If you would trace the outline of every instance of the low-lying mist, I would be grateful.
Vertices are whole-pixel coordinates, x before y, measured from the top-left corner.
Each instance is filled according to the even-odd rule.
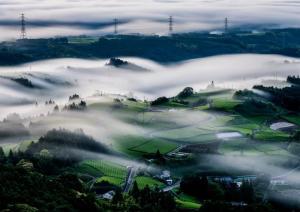
[[[66,127],[72,129],[83,128],[96,137],[102,136],[107,138],[111,131],[123,131],[136,132],[141,130],[112,116],[111,111],[95,111],[87,113],[60,113],[44,118],[48,113],[52,113],[56,104],[62,109],[67,103],[70,95],[77,94],[86,101],[88,105],[99,102],[105,103],[111,101],[114,95],[118,98],[123,95],[140,99],[152,100],[161,96],[176,96],[184,87],[191,86],[197,91],[204,89],[213,81],[217,87],[238,89],[250,88],[255,84],[260,84],[265,82],[269,84],[280,85],[288,74],[299,74],[300,63],[297,59],[273,55],[227,55],[186,61],[184,62],[165,65],[159,64],[152,61],[138,58],[122,58],[125,60],[148,71],[131,70],[127,68],[107,66],[108,60],[61,59],[35,62],[13,67],[0,67],[0,74],[0,120],[12,113],[17,113],[26,121],[25,125],[38,120],[42,115],[42,121],[36,128],[34,135],[41,135],[51,128],[58,127]],[[187,123],[191,120],[187,114],[185,119],[180,120],[180,115],[177,121]],[[46,104],[51,100],[53,104]],[[196,118],[192,113],[191,117]]]
[[[109,146],[113,144],[116,137],[124,135],[142,136],[151,138],[156,135],[153,131],[153,126],[141,126],[138,122],[143,119],[142,115],[137,113],[120,114],[109,107],[102,107],[112,103],[115,98],[124,99],[128,97],[151,100],[161,96],[176,96],[184,87],[191,86],[197,91],[204,89],[213,81],[217,87],[239,89],[246,88],[251,89],[252,85],[264,83],[277,86],[286,85],[284,80],[289,74],[299,75],[300,61],[296,59],[274,55],[246,55],[227,55],[186,61],[184,62],[165,65],[138,58],[121,58],[149,71],[128,70],[128,68],[116,67],[106,65],[108,61],[100,60],[62,59],[36,62],[14,67],[0,67],[0,98],[1,120],[5,119],[9,114],[16,113],[20,115],[20,122],[28,130],[28,134],[32,137],[38,138],[53,128],[62,128],[70,130],[82,129],[88,135],[92,136],[96,141],[101,142]],[[220,166],[258,171],[265,170],[275,176],[289,172],[290,168],[284,168],[276,163],[280,158],[268,157],[242,157],[220,156],[216,155],[209,159]],[[164,111],[164,114],[157,114],[158,123],[163,116],[169,117],[167,121],[177,128],[191,126],[203,128],[208,121],[215,118],[216,114],[211,113],[180,110],[176,111]],[[63,110],[64,106],[71,103],[69,99],[73,94],[77,94],[88,104],[88,110],[72,112],[74,111]],[[296,170],[287,177],[289,181],[298,183],[298,171]],[[15,135],[15,141],[21,141],[26,134]],[[10,139],[3,139],[0,143],[8,143]],[[59,105],[59,112],[54,110],[55,105]],[[100,104],[99,108],[93,104]]]
[[[221,56],[191,60],[180,63],[165,65],[158,64],[148,60],[133,58],[123,58],[150,71],[131,71],[127,69],[106,66],[107,60],[101,60],[62,59],[36,62],[14,67],[4,67],[0,68],[0,93],[2,97],[0,99],[0,105],[2,111],[6,111],[5,106],[14,107],[13,111],[25,114],[31,114],[28,104],[37,102],[41,103],[52,98],[58,104],[64,103],[70,95],[76,93],[85,98],[97,94],[105,93],[116,94],[132,95],[141,99],[152,99],[162,96],[174,96],[186,86],[190,86],[197,90],[205,88],[213,80],[218,87],[235,89],[246,88],[250,88],[255,84],[272,80],[283,80],[288,74],[299,74],[300,63],[297,59],[273,55],[246,55],[239,55]],[[29,107],[35,110],[43,110],[47,111],[47,109],[39,105],[35,107]],[[2,112],[1,117],[5,117],[8,113]],[[27,79],[21,82],[20,79]]]

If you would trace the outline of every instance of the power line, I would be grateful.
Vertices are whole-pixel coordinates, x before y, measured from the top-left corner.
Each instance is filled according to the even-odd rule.
[[[118,34],[118,19],[115,18],[114,21],[114,34]]]
[[[20,35],[21,39],[26,39],[26,22],[24,13],[22,13],[21,16],[21,37]]]
[[[172,34],[173,32],[173,18],[171,15],[169,18],[169,34]]]
[[[227,34],[228,32],[228,19],[226,16],[224,23],[224,33]]]

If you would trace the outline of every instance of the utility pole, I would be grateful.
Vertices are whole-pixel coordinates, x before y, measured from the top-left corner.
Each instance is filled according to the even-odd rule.
[[[22,40],[26,39],[26,25],[25,16],[23,12],[21,15],[21,36],[20,36]]]
[[[169,34],[172,35],[173,31],[173,18],[171,15],[169,18]]]
[[[224,23],[224,34],[227,34],[228,32],[228,19],[226,16]]]
[[[118,34],[118,19],[115,18],[114,21],[114,34]]]

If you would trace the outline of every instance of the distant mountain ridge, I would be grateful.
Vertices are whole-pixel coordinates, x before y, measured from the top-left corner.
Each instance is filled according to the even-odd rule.
[[[300,57],[300,29],[273,29],[258,33],[254,33],[247,31],[239,31],[221,35],[217,35],[206,33],[197,33],[175,34],[171,36],[161,36],[153,35],[149,36],[137,35],[110,35],[101,37],[94,42],[80,42],[80,38],[76,43],[71,43],[69,38],[33,39],[19,40],[15,42],[4,42],[0,43],[0,65],[15,65],[44,59],[65,58],[67,57],[91,59],[126,57],[139,57],[148,59],[163,63],[176,62],[185,60],[224,54],[254,53],[261,54],[277,54],[294,57]]]

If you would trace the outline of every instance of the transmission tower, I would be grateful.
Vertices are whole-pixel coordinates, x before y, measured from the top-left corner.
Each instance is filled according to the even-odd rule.
[[[173,32],[173,18],[171,15],[169,18],[169,34],[172,34]]]
[[[21,39],[26,39],[26,25],[25,16],[23,12],[21,15]]]
[[[118,19],[114,19],[114,34],[118,34]]]
[[[227,34],[228,32],[228,19],[226,16],[224,24],[224,33]]]

